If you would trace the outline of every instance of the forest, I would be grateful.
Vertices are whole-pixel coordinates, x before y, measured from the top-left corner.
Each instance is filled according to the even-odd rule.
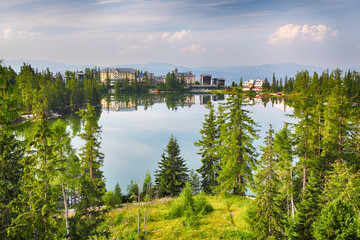
[[[248,239],[359,239],[360,167],[360,115],[359,110],[360,76],[358,72],[326,71],[320,74],[300,70],[293,79],[285,80],[290,89],[275,89],[287,93],[288,104],[294,108],[293,117],[297,120],[295,124],[287,124],[277,133],[270,126],[260,126],[251,118],[251,112],[246,110],[245,93],[235,85],[217,110],[209,100],[199,140],[195,144],[201,157],[201,167],[194,172],[188,169],[180,151],[180,147],[175,136],[171,136],[154,173],[154,182],[148,172],[142,185],[133,180],[128,187],[128,194],[123,196],[117,184],[115,191],[106,191],[101,167],[106,157],[101,151],[101,130],[95,108],[100,102],[101,87],[98,83],[98,69],[86,69],[83,83],[76,78],[75,73],[66,72],[66,81],[58,74],[53,74],[48,70],[40,73],[25,63],[18,74],[9,67],[0,64],[0,185],[0,239],[105,239],[114,236],[109,226],[107,217],[112,208],[121,206],[124,202],[147,203],[154,199],[175,198],[165,218],[174,219],[181,218],[184,228],[198,227],[202,217],[212,213],[215,207],[208,200],[215,196],[232,196],[238,199],[246,199],[246,210],[243,214],[248,228],[241,236]],[[47,120],[52,111],[62,113],[75,110],[81,119],[82,127],[78,134],[84,143],[78,155],[74,151],[66,125],[59,120],[50,126]],[[143,214],[138,214],[137,229],[134,239],[151,239],[151,233],[140,229],[140,215],[144,218],[144,227],[149,213],[145,203]],[[269,129],[260,150],[253,143],[260,127]],[[16,122],[23,113],[36,116],[31,122]],[[16,136],[21,128],[31,128],[31,133],[23,137]],[[235,225],[232,213],[230,218]],[[279,85],[275,81],[273,88]]]

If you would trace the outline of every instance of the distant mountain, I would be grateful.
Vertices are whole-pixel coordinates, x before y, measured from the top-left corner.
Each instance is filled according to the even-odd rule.
[[[229,66],[221,67],[211,66],[191,67],[181,66],[165,63],[149,63],[147,64],[132,64],[108,66],[96,66],[101,68],[108,67],[124,67],[135,68],[144,71],[148,71],[154,73],[156,76],[161,75],[165,75],[173,70],[177,67],[180,72],[186,72],[190,71],[196,75],[196,80],[199,80],[201,74],[212,74],[213,77],[222,77],[226,79],[226,84],[229,85],[233,82],[239,83],[241,77],[244,81],[252,78],[256,78],[272,80],[273,72],[275,75],[276,79],[285,78],[285,76],[291,77],[295,76],[298,71],[307,70],[311,73],[316,72],[320,73],[326,69],[314,66],[309,66],[292,63],[269,64],[249,66]],[[19,72],[24,62],[32,65],[32,67],[40,71],[48,69],[54,73],[59,72],[63,73],[68,70],[71,71],[79,71],[83,70],[87,67],[93,67],[96,65],[71,65],[55,62],[31,60],[20,60],[5,60],[4,64],[12,67],[15,71]]]
[[[17,72],[19,72],[24,63],[30,64],[34,69],[38,69],[38,71],[42,71],[47,69],[48,67],[50,71],[55,73],[59,72],[61,73],[65,73],[65,71],[79,71],[83,70],[87,67],[93,67],[96,65],[72,65],[55,62],[48,61],[32,60],[18,59],[20,60],[4,60],[4,64],[8,66],[10,66]]]

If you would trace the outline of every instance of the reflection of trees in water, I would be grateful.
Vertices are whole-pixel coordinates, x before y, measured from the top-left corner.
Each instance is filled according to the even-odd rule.
[[[167,109],[177,110],[178,107],[192,106],[195,102],[195,96],[191,94],[177,93],[153,94],[145,94],[137,93],[133,94],[119,93],[114,95],[107,95],[102,101],[102,106],[104,110],[111,111],[133,111],[138,109],[138,106],[144,106],[145,111],[156,103],[166,103]]]

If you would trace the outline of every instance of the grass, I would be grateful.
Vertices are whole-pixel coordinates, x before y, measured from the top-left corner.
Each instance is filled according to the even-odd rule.
[[[250,228],[245,221],[246,211],[248,205],[252,200],[244,197],[234,196],[223,197],[221,196],[206,196],[208,202],[213,206],[214,210],[212,213],[198,216],[199,221],[197,225],[189,227],[184,225],[184,217],[172,219],[167,216],[175,200],[170,198],[166,198],[153,201],[147,205],[148,213],[146,231],[144,231],[144,218],[145,204],[142,204],[140,208],[141,215],[140,232],[140,239],[169,239],[173,240],[178,239],[250,239]],[[137,205],[133,204],[129,204],[121,208],[112,210],[107,215],[106,222],[103,227],[108,227],[111,235],[108,239],[139,239],[137,230],[138,222],[138,215],[139,209]]]

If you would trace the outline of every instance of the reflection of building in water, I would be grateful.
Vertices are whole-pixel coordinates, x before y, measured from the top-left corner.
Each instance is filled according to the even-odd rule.
[[[263,102],[261,96],[255,96],[254,98],[250,99],[249,97],[245,97],[244,100],[246,102],[247,102],[252,105],[258,104],[262,104]]]
[[[193,95],[188,95],[190,96],[185,96],[184,103],[185,104],[187,104],[190,108],[194,103],[195,105],[195,96]]]
[[[285,112],[289,111],[293,111],[294,110],[293,108],[288,106],[287,104],[286,106],[285,100],[284,100],[280,98],[274,101],[276,102],[273,103],[273,107],[277,108]]]
[[[111,97],[109,101],[105,98],[101,100],[101,104],[103,108],[108,109],[112,111],[134,111],[136,110],[134,105],[131,101],[125,102],[127,101],[115,101],[113,97]]]
[[[199,96],[200,98],[200,103],[201,105],[206,104],[209,100],[214,101],[224,100],[224,95],[222,94],[216,94],[218,95],[212,94],[203,94]]]

